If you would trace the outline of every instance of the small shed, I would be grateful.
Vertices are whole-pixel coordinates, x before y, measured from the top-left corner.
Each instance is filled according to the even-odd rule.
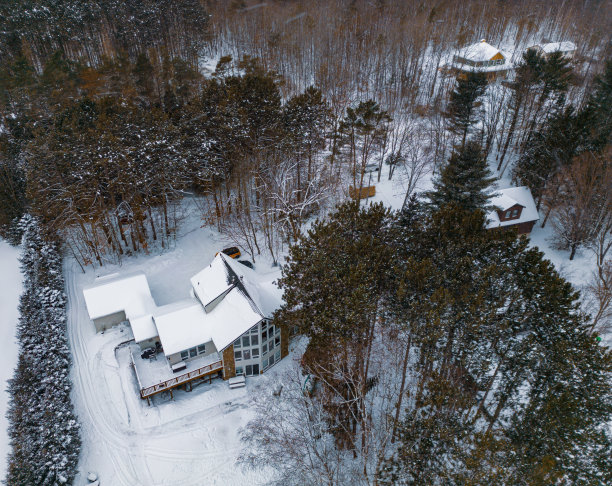
[[[493,196],[491,203],[496,208],[488,214],[487,221],[487,228],[512,228],[517,230],[518,234],[529,234],[539,217],[537,209],[534,200],[528,187],[523,186],[521,187],[512,187],[500,190]]]

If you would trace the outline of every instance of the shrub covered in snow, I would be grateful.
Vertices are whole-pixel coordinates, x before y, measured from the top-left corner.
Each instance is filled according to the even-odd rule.
[[[7,485],[50,485],[71,484],[76,472],[80,450],[79,425],[70,399],[71,383],[69,377],[70,357],[66,334],[65,297],[60,254],[57,245],[44,239],[37,221],[26,214],[22,220],[23,231],[21,265],[24,278],[24,291],[20,298],[18,332],[20,351],[17,367],[13,378],[9,383],[10,402],[8,414],[10,439],[12,448],[9,458]]]

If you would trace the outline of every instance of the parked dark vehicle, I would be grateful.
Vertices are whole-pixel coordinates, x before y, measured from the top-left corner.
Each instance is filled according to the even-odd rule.
[[[247,260],[239,260],[239,264],[240,263],[251,269],[255,268],[254,267],[253,263]]]

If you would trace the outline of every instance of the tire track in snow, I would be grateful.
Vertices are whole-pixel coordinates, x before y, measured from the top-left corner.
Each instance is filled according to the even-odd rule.
[[[130,414],[130,402],[134,397],[121,397],[111,396],[113,388],[107,379],[109,369],[116,373],[122,392],[127,393],[125,379],[131,379],[130,373],[121,373],[122,368],[115,355],[114,348],[120,339],[108,341],[91,357],[87,347],[89,318],[85,310],[84,301],[74,278],[73,269],[65,267],[66,287],[69,295],[67,312],[68,316],[68,334],[74,360],[72,373],[76,401],[81,405],[80,410],[87,413],[87,419],[83,425],[90,425],[95,434],[88,433],[102,443],[107,457],[112,464],[118,483],[127,486],[161,486],[178,484],[176,479],[168,480],[153,477],[148,461],[168,462],[174,465],[181,464],[199,473],[180,480],[181,486],[201,486],[203,476],[209,484],[242,484],[236,481],[217,483],[221,470],[231,471],[234,456],[241,447],[222,447],[218,450],[212,451],[197,449],[178,450],[154,443],[180,435],[209,431],[227,414],[227,404],[216,404],[159,425],[144,426],[140,413]],[[246,395],[232,400],[231,405],[241,407],[246,406]],[[125,407],[125,417],[116,409],[119,402]],[[146,442],[145,437],[151,437],[151,442]]]
[[[74,360],[73,373],[75,379],[75,389],[79,401],[89,416],[89,421],[97,433],[104,442],[105,448],[117,474],[119,480],[126,486],[132,486],[141,485],[140,478],[146,478],[147,486],[154,483],[144,457],[144,452],[135,455],[142,458],[143,467],[137,469],[132,459],[134,450],[132,447],[126,447],[126,443],[138,448],[138,444],[130,444],[129,437],[118,435],[117,425],[121,422],[111,423],[109,419],[112,408],[103,410],[100,404],[105,402],[96,393],[96,389],[92,380],[90,364],[94,364],[96,370],[99,366],[94,358],[93,363],[88,358],[89,354],[85,344],[83,325],[89,321],[88,316],[83,315],[84,304],[79,297],[75,284],[73,269],[65,269],[66,288],[69,292],[67,313],[68,317],[68,334]]]

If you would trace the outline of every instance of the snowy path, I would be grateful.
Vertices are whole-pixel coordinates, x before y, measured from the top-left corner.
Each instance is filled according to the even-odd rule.
[[[2,342],[2,352],[0,356],[0,480],[4,478],[6,473],[6,460],[9,449],[9,441],[7,433],[7,420],[5,416],[7,408],[8,395],[6,391],[6,381],[12,377],[14,368],[17,362],[18,350],[15,335],[18,313],[18,303],[22,288],[22,279],[18,263],[19,250],[10,246],[4,241],[0,239],[0,342]]]
[[[74,483],[79,485],[88,471],[97,471],[102,484],[117,486],[186,486],[215,485],[224,486],[261,484],[265,480],[260,472],[243,471],[234,465],[241,448],[238,431],[252,417],[248,407],[250,393],[258,389],[266,389],[266,376],[250,379],[247,388],[230,390],[225,382],[218,380],[195,387],[192,392],[176,391],[174,398],[156,397],[152,407],[139,398],[135,376],[130,366],[127,348],[116,346],[132,337],[129,327],[114,328],[102,334],[96,334],[85,307],[82,288],[93,280],[94,272],[83,273],[67,258],[64,271],[68,298],[68,333],[73,358],[72,379],[74,384],[73,399],[82,427],[83,448],[80,463],[80,475]],[[121,267],[109,266],[100,272],[143,270],[147,275],[156,301],[163,303],[188,296],[189,277],[206,264],[219,245],[211,235],[202,230],[197,230],[180,240],[178,248],[164,254],[131,258]]]

